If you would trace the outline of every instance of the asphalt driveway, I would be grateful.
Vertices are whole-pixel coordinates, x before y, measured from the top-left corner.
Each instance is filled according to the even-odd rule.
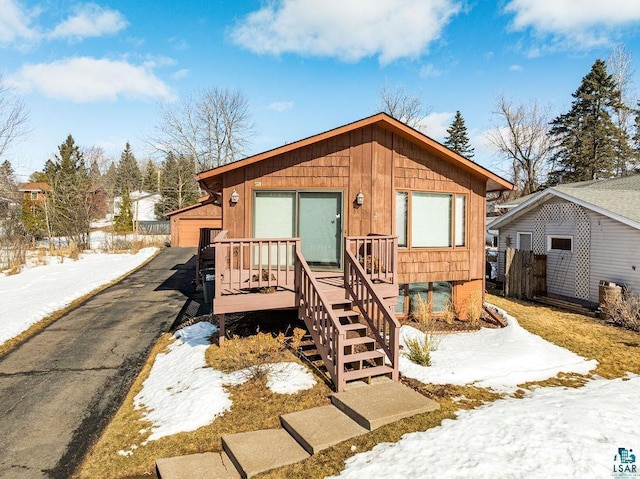
[[[0,360],[0,478],[66,478],[70,476],[117,409],[145,361],[152,346],[161,333],[168,331],[174,321],[190,309],[194,312],[200,306],[189,299],[195,267],[195,248],[167,248],[148,264],[119,283],[98,294],[45,329]]]

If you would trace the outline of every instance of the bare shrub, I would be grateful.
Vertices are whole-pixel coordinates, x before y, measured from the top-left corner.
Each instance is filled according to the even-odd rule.
[[[625,291],[622,294],[610,295],[607,302],[603,304],[602,312],[604,317],[609,318],[609,321],[613,323],[635,331],[640,331],[640,295]]]
[[[432,303],[424,299],[420,293],[416,296],[413,316],[419,323],[423,325],[427,325],[431,324],[433,320]]]
[[[220,347],[212,346],[207,352],[207,361],[212,367],[228,372],[241,371],[246,380],[262,380],[267,378],[271,364],[284,360],[286,351],[285,336],[281,333],[277,336],[259,332],[255,335],[244,338],[235,335],[230,339],[225,341]]]
[[[452,324],[456,317],[456,313],[453,304],[451,300],[447,300],[446,304],[444,309],[440,314],[441,319],[448,324]]]

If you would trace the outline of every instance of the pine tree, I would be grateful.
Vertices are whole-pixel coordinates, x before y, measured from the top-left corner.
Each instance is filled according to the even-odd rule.
[[[612,114],[621,107],[620,92],[612,76],[607,73],[605,63],[598,58],[593,65],[590,72],[583,78],[580,86],[572,95],[574,99],[570,111],[554,119],[551,123],[552,127],[550,133],[555,142],[556,151],[553,159],[555,167],[549,178],[549,184],[591,180],[602,177],[611,177],[617,164],[625,160],[624,156],[630,153],[626,132],[616,126],[612,120]]]
[[[134,155],[131,150],[129,142],[127,142],[124,150],[121,155],[120,159],[118,163],[116,172],[115,191],[115,195],[122,195],[125,189],[129,189],[129,192],[139,190],[141,187],[141,173]]]
[[[197,184],[194,179],[195,173],[194,161],[182,155],[177,157],[170,151],[163,163],[161,174],[161,187],[160,192],[162,196],[161,200],[156,206],[156,214],[159,218],[166,213],[172,211],[194,204],[197,200],[198,196],[198,191]]]
[[[88,247],[90,225],[92,210],[91,197],[89,193],[91,181],[83,156],[71,135],[68,135],[66,141],[59,146],[59,152],[53,160],[48,160],[45,166],[45,172],[50,189],[46,193],[47,203],[46,207],[48,215],[50,229],[54,234],[64,236],[78,245],[82,249]]]
[[[114,225],[114,230],[119,233],[127,233],[133,231],[133,218],[131,210],[131,202],[129,190],[125,188],[123,192],[118,214],[115,218]]]
[[[156,164],[150,159],[148,159],[144,169],[144,173],[142,181],[142,188],[144,191],[155,192],[159,191],[158,178],[158,174],[159,172]]]
[[[460,111],[456,111],[454,119],[447,131],[448,135],[445,139],[444,144],[446,146],[453,151],[469,159],[471,159],[474,155],[474,148],[471,147],[469,140],[465,123]]]

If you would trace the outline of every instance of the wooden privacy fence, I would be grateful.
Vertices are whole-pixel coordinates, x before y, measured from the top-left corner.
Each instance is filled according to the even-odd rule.
[[[536,255],[531,251],[525,251],[512,248],[507,248],[505,255],[505,296],[523,299],[531,299],[537,296],[541,296],[546,295],[547,290],[546,281],[546,267],[547,259],[546,255]]]

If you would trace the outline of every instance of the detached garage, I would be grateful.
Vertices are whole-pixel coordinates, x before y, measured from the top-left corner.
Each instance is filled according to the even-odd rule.
[[[205,197],[195,204],[166,214],[170,221],[171,237],[171,247],[198,247],[199,233],[200,228],[221,228],[222,222],[222,211],[219,205],[214,204],[213,199],[209,197]]]

